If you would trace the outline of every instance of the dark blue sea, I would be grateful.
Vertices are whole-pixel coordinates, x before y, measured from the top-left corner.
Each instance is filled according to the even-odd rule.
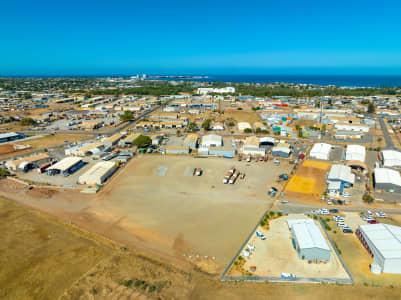
[[[291,83],[304,84],[327,85],[334,85],[344,87],[401,87],[401,75],[388,75],[390,76],[382,75],[208,75],[208,78],[196,79],[199,81],[216,81],[229,82],[268,83]]]

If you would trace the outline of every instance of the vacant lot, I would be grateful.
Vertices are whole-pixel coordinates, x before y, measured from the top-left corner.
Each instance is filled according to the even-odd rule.
[[[256,249],[245,264],[245,269],[249,270],[252,265],[258,267],[254,275],[280,277],[282,272],[293,273],[298,277],[315,278],[348,278],[348,277],[333,249],[331,249],[331,255],[329,263],[315,263],[309,264],[307,260],[302,260],[298,257],[298,253],[293,247],[291,236],[286,220],[289,218],[305,218],[305,215],[288,215],[269,221],[270,227],[268,231],[260,228],[258,230],[263,232],[267,238],[264,241],[254,235],[249,243],[254,245]],[[330,246],[329,240],[327,243]]]
[[[76,231],[69,229],[55,221],[38,215],[23,208],[11,202],[0,199],[0,229],[2,233],[2,242],[0,246],[0,298],[15,299],[55,299],[67,288],[84,273],[94,266],[111,252],[110,248],[96,243],[79,235]]]
[[[323,162],[317,161],[312,161],[308,160],[303,162],[302,166],[298,169],[296,173],[290,180],[287,185],[285,189],[287,197],[292,198],[298,200],[319,201],[322,194],[326,188],[326,183],[325,176],[328,171],[330,167],[330,163]]]

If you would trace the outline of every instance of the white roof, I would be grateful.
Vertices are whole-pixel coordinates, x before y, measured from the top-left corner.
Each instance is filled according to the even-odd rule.
[[[401,227],[382,223],[378,224],[372,224],[360,225],[360,229],[374,245],[376,248],[384,258],[401,258]]]
[[[383,150],[382,152],[383,158],[383,162],[384,166],[390,166],[388,167],[395,166],[401,166],[401,152],[392,150]]]
[[[62,172],[67,170],[73,166],[81,161],[82,159],[78,157],[66,157],[52,166],[47,169],[48,170],[59,170]]]
[[[276,142],[274,138],[270,137],[260,137],[260,143],[268,142],[271,143],[275,144],[274,143]]]
[[[347,146],[346,155],[346,160],[357,160],[363,162],[365,162],[366,151],[364,146],[358,145],[349,145]]]
[[[341,187],[341,182],[339,181],[330,181],[328,184],[328,188],[326,189],[331,190],[339,190]]]
[[[245,130],[247,128],[252,129],[251,125],[247,122],[239,122],[238,125],[238,129],[241,131]]]
[[[79,177],[79,182],[84,182],[90,180],[94,180],[99,179],[116,166],[115,162],[109,161],[101,161],[103,162],[99,162]]]
[[[301,249],[314,248],[318,248],[330,251],[330,249],[323,235],[318,227],[312,219],[287,219],[287,223],[289,227],[293,229],[294,234],[297,240],[298,244]]]
[[[390,183],[399,186],[401,186],[401,177],[399,172],[391,169],[385,168],[375,168],[374,170],[375,182],[378,183]]]
[[[202,145],[208,145],[206,146],[213,144],[218,145],[222,145],[222,137],[218,135],[212,134],[208,135],[206,135],[202,137]]]
[[[310,155],[313,156],[317,154],[329,155],[332,146],[330,144],[322,143],[315,143],[310,152]]]
[[[355,175],[351,171],[351,167],[343,165],[335,164],[331,166],[327,179],[330,180],[339,180],[347,182],[354,184],[355,179]]]

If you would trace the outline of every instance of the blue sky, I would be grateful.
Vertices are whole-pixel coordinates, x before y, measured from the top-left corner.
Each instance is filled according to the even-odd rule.
[[[70,75],[154,73],[229,74],[401,74],[401,20],[400,16],[401,1],[392,0],[374,1],[369,0],[305,1],[235,1],[187,1],[108,1],[98,0],[38,1],[3,1],[1,6],[2,14],[0,21],[0,75]]]

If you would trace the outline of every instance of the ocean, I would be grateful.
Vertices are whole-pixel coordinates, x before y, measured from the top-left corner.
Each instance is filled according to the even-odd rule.
[[[208,78],[196,79],[186,79],[184,80],[199,81],[211,81],[255,83],[295,83],[300,84],[333,85],[343,87],[401,87],[401,75],[326,75],[206,75]],[[169,78],[165,80],[174,80],[174,78]],[[177,80],[183,80],[178,78],[177,78]]]

